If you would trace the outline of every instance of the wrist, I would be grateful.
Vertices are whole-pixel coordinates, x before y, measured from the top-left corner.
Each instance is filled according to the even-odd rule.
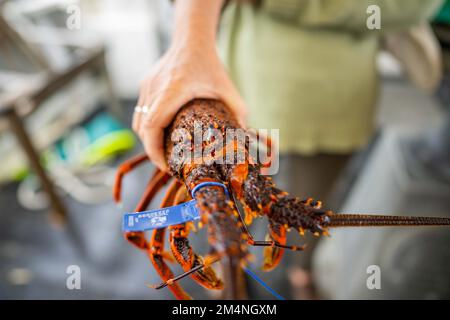
[[[175,22],[173,35],[172,39],[173,43],[179,43],[189,45],[193,45],[211,48],[215,47],[216,35],[221,9],[223,4],[223,0],[179,0],[175,2]]]
[[[216,52],[216,46],[215,37],[212,38],[201,34],[189,34],[185,33],[173,38],[171,48],[176,50],[191,51],[195,50],[200,49],[205,53],[212,52]]]

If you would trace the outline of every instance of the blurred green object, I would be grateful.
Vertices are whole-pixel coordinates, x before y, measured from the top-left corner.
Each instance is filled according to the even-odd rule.
[[[434,22],[442,23],[446,24],[450,24],[450,1],[448,0],[446,0],[434,19]]]
[[[55,162],[63,162],[70,166],[79,168],[92,166],[96,164],[106,162],[117,155],[133,148],[135,144],[135,137],[131,131],[120,124],[119,122],[106,112],[102,112],[96,116],[90,121],[84,125],[76,128],[69,133],[43,154],[46,166],[50,166]]]
[[[52,146],[43,152],[42,160],[46,168],[56,165],[62,165],[66,167],[70,170],[81,170],[102,163],[109,161],[118,155],[132,149],[135,145],[136,139],[131,130],[125,127],[118,121],[105,111],[95,116],[88,122],[71,130]],[[30,173],[28,165],[24,159],[18,159],[3,164],[0,168],[0,175],[2,182],[11,181],[20,181],[26,178]]]

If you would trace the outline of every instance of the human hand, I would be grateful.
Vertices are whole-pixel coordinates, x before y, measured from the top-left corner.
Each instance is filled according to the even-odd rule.
[[[228,75],[218,55],[215,45],[215,41],[207,41],[201,37],[189,38],[183,37],[174,40],[172,46],[160,60],[142,84],[136,112],[134,114],[132,126],[134,131],[138,134],[151,161],[163,171],[167,170],[164,155],[164,148],[163,141],[165,128],[170,124],[177,111],[186,103],[195,98],[208,98],[221,100],[233,111],[240,124],[244,127],[246,114],[246,107],[240,95]]]

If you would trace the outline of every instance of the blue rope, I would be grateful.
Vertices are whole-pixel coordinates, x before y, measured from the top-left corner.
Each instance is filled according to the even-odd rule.
[[[229,191],[228,193],[228,189],[223,183],[208,181],[206,182],[204,182],[200,183],[193,188],[191,193],[192,197],[193,199],[194,197],[196,192],[200,189],[207,186],[219,186],[223,188],[228,198],[230,198]]]
[[[244,271],[249,275],[256,281],[260,284],[268,291],[279,300],[285,300],[285,299],[270,287],[260,278],[254,273],[249,269],[244,267]]]

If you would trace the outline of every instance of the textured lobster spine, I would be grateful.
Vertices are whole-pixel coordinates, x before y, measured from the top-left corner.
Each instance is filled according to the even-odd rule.
[[[346,227],[373,227],[396,226],[403,226],[407,227],[414,226],[450,226],[450,218],[440,217],[422,217],[400,216],[371,215],[365,214],[334,214],[329,217],[330,222],[326,225],[331,228]]]

